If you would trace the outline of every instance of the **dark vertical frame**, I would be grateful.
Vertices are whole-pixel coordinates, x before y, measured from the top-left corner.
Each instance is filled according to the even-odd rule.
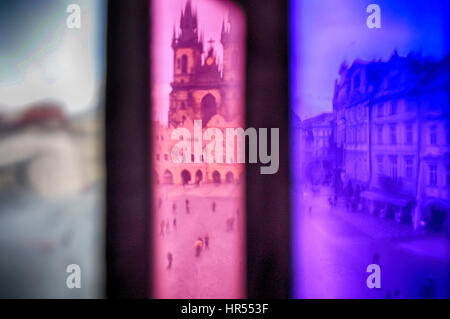
[[[149,1],[130,1],[112,0],[108,2],[107,71],[106,125],[107,209],[107,297],[112,298],[146,298],[150,296],[151,278],[150,266],[151,248],[151,220],[150,207],[151,187],[150,106],[150,83],[149,78],[150,62],[149,58],[150,28]]]
[[[112,298],[151,298],[151,257],[152,251],[151,234],[151,158],[150,41],[150,0],[123,1],[109,0],[108,5],[108,15],[106,129],[107,201],[107,297]],[[288,0],[235,0],[246,11],[247,25],[246,127],[280,129],[280,168],[276,175],[261,175],[259,165],[251,164],[246,166],[247,180],[247,298],[290,298],[290,221],[289,144]]]
[[[247,298],[290,298],[290,224],[289,149],[289,72],[288,49],[288,0],[244,0],[238,1],[243,7],[247,17],[247,50],[246,123],[247,127],[262,128],[280,128],[280,165],[278,173],[273,175],[261,175],[259,165],[248,164],[246,168],[247,178],[246,190],[247,210]]]

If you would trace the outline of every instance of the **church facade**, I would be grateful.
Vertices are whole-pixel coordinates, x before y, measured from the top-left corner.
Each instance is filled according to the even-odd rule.
[[[188,142],[194,143],[193,124],[194,120],[202,120],[203,132],[208,128],[212,127],[221,129],[225,137],[225,128],[232,128],[243,127],[244,123],[243,113],[244,108],[243,65],[243,40],[238,21],[234,21],[230,10],[227,20],[222,22],[220,43],[223,49],[222,61],[214,50],[212,39],[208,41],[208,49],[204,51],[204,40],[198,28],[198,18],[191,5],[189,0],[181,14],[179,30],[174,27],[172,39],[173,59],[173,79],[169,96],[168,126],[154,122],[153,127],[154,144],[153,151],[154,170],[153,175],[154,182],[163,184],[220,183],[224,182],[233,183],[243,180],[244,164],[226,163],[225,158],[217,163],[196,162],[188,163],[173,163],[171,156],[172,147],[179,141],[171,141],[171,132],[178,127],[187,128],[191,133],[192,140]],[[203,149],[208,141],[203,141]]]
[[[197,14],[193,12],[189,1],[181,15],[179,35],[174,28],[172,43],[172,48],[174,52],[172,92],[170,94],[170,106],[168,116],[168,124],[177,127],[187,120],[202,120],[204,127],[215,113],[223,116],[225,120],[230,121],[235,120],[242,108],[240,101],[242,95],[242,57],[238,37],[232,25],[230,13],[227,23],[222,22],[221,41],[223,49],[223,70],[220,70],[218,58],[212,46],[213,40],[208,40],[209,46],[205,55],[203,49],[204,45],[202,36],[199,36]]]

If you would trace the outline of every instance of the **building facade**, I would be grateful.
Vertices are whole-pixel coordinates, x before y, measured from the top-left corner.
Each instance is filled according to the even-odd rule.
[[[335,159],[334,156],[335,153],[333,149],[334,139],[334,117],[333,113],[324,113],[308,119],[301,122],[302,136],[303,141],[302,144],[304,156],[302,156],[302,176],[305,176],[308,180],[314,184],[323,183],[329,183],[333,172]]]
[[[413,223],[416,228],[426,224],[432,228],[438,228],[437,224],[443,224],[449,213],[450,168],[449,163],[450,128],[449,121],[449,54],[439,64],[428,60],[420,56],[412,54],[402,58],[396,53],[387,61],[366,62],[357,60],[349,68],[345,63],[340,67],[340,79],[336,81],[333,102],[336,147],[343,151],[337,161],[344,174],[344,179],[360,186],[363,191],[361,196],[365,209],[371,212],[386,211],[397,219]]]
[[[203,39],[199,35],[197,14],[193,12],[189,0],[184,10],[181,14],[179,35],[174,27],[172,43],[172,48],[174,52],[173,82],[171,84],[170,103],[168,117],[168,124],[176,127],[182,125],[187,119],[204,121],[202,126],[206,126],[211,117],[218,113],[228,121],[235,120],[243,108],[243,63],[242,44],[240,40],[239,27],[230,14],[227,23],[222,22],[221,39],[223,50],[223,70],[220,70],[218,58],[212,46],[214,42],[211,38],[208,42],[210,46],[204,56]]]
[[[222,183],[236,183],[244,180],[244,163],[236,163],[237,145],[234,145],[234,162],[227,161],[226,152],[227,142],[225,128],[242,128],[244,124],[244,84],[243,69],[244,65],[243,38],[239,21],[232,19],[231,10],[226,20],[222,22],[221,37],[221,44],[223,48],[222,64],[213,47],[213,40],[208,40],[209,48],[205,54],[203,39],[198,29],[198,18],[189,0],[181,14],[179,32],[174,28],[172,43],[172,48],[174,53],[173,64],[173,80],[171,84],[172,89],[169,95],[168,125],[166,126],[158,122],[153,122],[153,159],[154,165],[153,182],[163,184],[196,184],[213,182],[217,184]],[[172,158],[172,152],[178,141],[171,138],[173,131],[178,128],[188,129],[190,135],[188,142],[194,150],[194,143],[202,139],[202,152],[210,141],[203,140],[203,135],[208,128],[219,129],[223,137],[223,159],[215,158],[215,163],[208,163],[202,158],[194,158],[194,151],[190,160],[184,159],[183,163],[175,163]],[[197,120],[202,120],[202,129],[200,137],[195,135],[193,122]]]
[[[414,224],[417,228],[422,220],[428,221],[430,228],[438,230],[441,223],[446,223],[449,227],[450,210],[450,92],[450,53],[445,59],[431,68],[414,91],[418,97],[418,119],[419,133],[418,149],[419,155],[418,162],[417,203],[414,217]]]
[[[345,181],[352,181],[363,186],[367,186],[370,181],[369,128],[369,119],[370,95],[373,89],[371,85],[369,64],[365,62],[357,60],[349,68],[344,62],[341,66],[339,73],[340,77],[336,80],[333,101],[333,111],[335,118],[335,125],[336,135],[335,140],[337,148],[341,151],[339,160]]]

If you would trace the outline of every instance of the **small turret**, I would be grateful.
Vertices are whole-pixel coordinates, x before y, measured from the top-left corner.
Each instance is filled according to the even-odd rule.
[[[176,29],[174,24],[173,28],[172,43],[172,48],[175,48],[177,43]]]

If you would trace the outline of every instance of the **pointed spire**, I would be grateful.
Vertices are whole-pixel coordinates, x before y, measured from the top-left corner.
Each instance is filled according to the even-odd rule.
[[[185,5],[184,12],[182,9],[180,24],[181,33],[178,40],[181,42],[196,42],[198,41],[197,18],[196,13],[194,16],[190,0],[188,0]]]
[[[182,13],[181,21],[180,26],[182,29],[185,28],[194,28],[194,30],[197,26],[197,12],[193,13],[193,12],[191,4],[191,0],[187,0],[184,10]]]
[[[221,43],[225,46],[228,39],[229,34],[228,29],[228,22],[225,21],[225,17],[222,21],[221,39]]]
[[[191,4],[191,0],[188,0],[186,3],[185,7],[185,11],[184,11],[186,16],[191,16],[192,18],[192,11]]]
[[[197,7],[195,7],[193,11],[193,16],[196,21],[197,21]]]
[[[173,28],[172,41],[172,48],[176,43],[176,28],[174,24]]]

